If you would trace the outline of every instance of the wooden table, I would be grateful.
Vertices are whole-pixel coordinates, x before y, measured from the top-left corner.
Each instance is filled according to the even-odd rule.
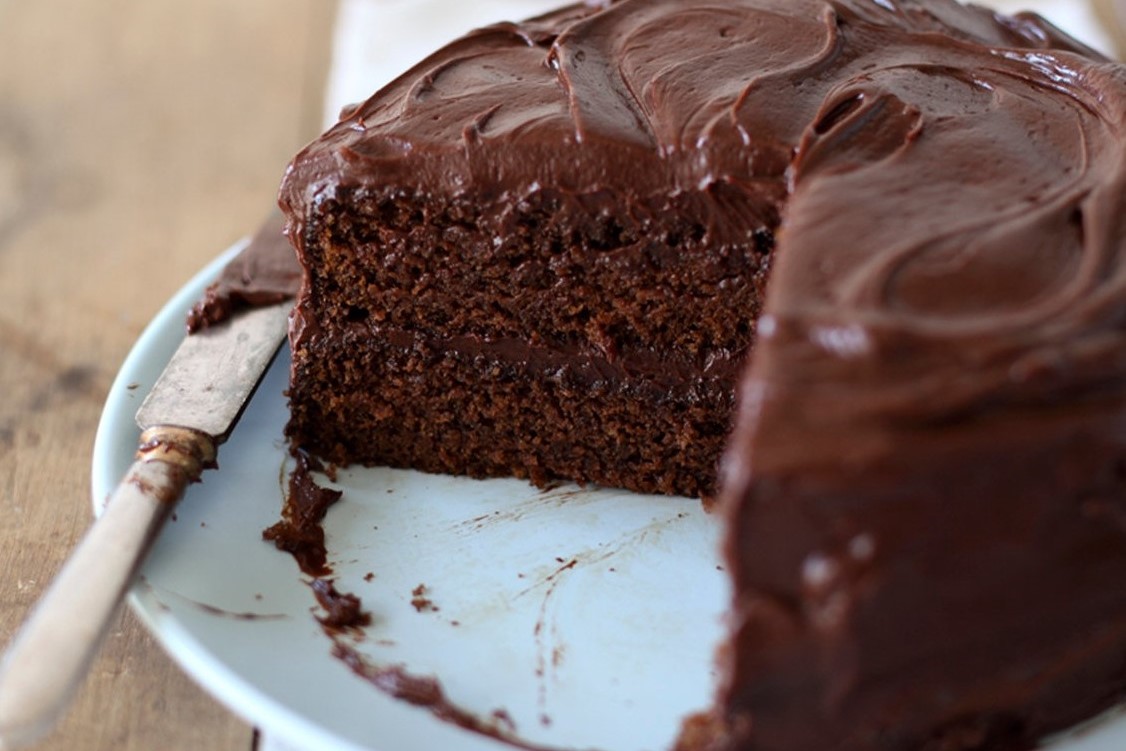
[[[252,229],[272,205],[278,180],[290,155],[319,130],[334,4],[328,0],[203,0],[173,4],[143,0],[34,2],[0,0],[0,572],[0,644],[7,640],[90,521],[90,465],[95,428],[113,376],[143,327],[176,289],[219,252]],[[254,747],[254,732],[189,682],[127,611],[112,626],[106,645],[66,719],[42,749],[244,750]]]
[[[1126,0],[1091,0],[1100,21],[1107,30],[1115,45],[1118,59],[1126,62]]]

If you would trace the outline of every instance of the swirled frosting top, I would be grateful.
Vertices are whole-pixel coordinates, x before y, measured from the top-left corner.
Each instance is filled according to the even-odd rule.
[[[338,124],[296,158],[282,198],[294,207],[333,185],[399,184],[404,187],[447,192],[519,191],[535,183],[584,191],[613,187],[628,194],[695,189],[720,180],[753,186],[783,178],[799,140],[833,90],[873,71],[923,64],[964,69],[966,76],[1001,59],[1006,48],[1079,47],[1037,17],[1007,18],[945,0],[626,0],[576,5],[521,23],[502,23],[472,32],[427,58],[364,103],[346,112]],[[948,92],[944,106],[957,108],[959,92]]]
[[[748,221],[781,225],[779,247],[745,404],[752,413],[763,399],[802,388],[801,398],[787,403],[787,425],[920,421],[1107,389],[1122,390],[1126,379],[1126,210],[1126,67],[1104,59],[1032,14],[1010,17],[947,0],[624,0],[574,5],[527,22],[492,25],[451,43],[355,108],[295,159],[282,186],[281,204],[298,225],[310,204],[343,189],[395,185],[407,192],[467,195],[500,202],[546,185],[574,192],[611,192],[626,206],[654,195],[708,191],[719,182],[744,197],[739,207],[713,210],[707,228],[712,239],[746,235]],[[799,439],[803,462],[814,449]]]

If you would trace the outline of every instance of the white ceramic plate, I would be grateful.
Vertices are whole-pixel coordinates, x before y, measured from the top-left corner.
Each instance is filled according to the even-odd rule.
[[[523,740],[549,746],[626,751],[667,749],[684,714],[706,707],[712,692],[712,645],[718,640],[729,587],[716,559],[717,526],[696,501],[563,486],[546,492],[515,480],[478,481],[393,470],[341,470],[335,484],[345,495],[326,517],[327,545],[340,590],[358,594],[375,620],[356,646],[372,663],[439,678],[450,700],[485,719],[502,709]],[[289,466],[282,436],[288,359],[283,351],[220,456],[220,468],[190,490],[154,550],[130,596],[133,608],[174,659],[213,695],[250,722],[302,749],[373,749],[377,751],[498,751],[498,743],[434,718],[429,712],[384,696],[330,654],[332,645],[316,621],[313,595],[293,560],[261,540],[261,530],[277,521]],[[183,316],[238,245],[203,270],[170,301],[145,331],[114,381],[98,431],[94,452],[93,496],[98,507],[130,463],[138,435],[132,416],[183,335]],[[1126,746],[1126,719],[1121,712],[1055,744],[1056,751],[1119,751]],[[432,607],[415,608],[413,591],[421,584]]]

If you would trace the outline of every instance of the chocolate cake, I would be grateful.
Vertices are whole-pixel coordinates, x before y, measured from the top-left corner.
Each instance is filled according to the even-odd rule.
[[[558,478],[685,495],[711,495],[725,444],[720,509],[734,589],[730,640],[719,652],[721,681],[714,712],[687,722],[681,748],[811,751],[1017,749],[1112,704],[1126,693],[1126,71],[1032,15],[1009,17],[943,0],[625,0],[571,6],[527,22],[482,28],[438,51],[359,106],[295,158],[282,185],[281,202],[304,274],[292,323],[291,441],[336,463],[386,464],[477,476],[516,475],[542,484]]]
[[[786,146],[769,144],[753,156],[725,134],[709,159],[683,159],[664,138],[683,125],[676,117],[652,131],[639,104],[624,97],[624,80],[606,88],[600,51],[559,43],[591,22],[595,6],[578,6],[520,25],[504,24],[477,31],[411,70],[355,111],[297,158],[282,188],[282,198],[307,276],[295,315],[291,437],[331,460],[395,465],[478,476],[517,475],[541,484],[560,477],[651,492],[709,494],[731,416],[736,377],[752,337],[785,188]],[[675,137],[686,149],[707,121]],[[701,87],[696,98],[703,104],[711,95]],[[605,13],[635,13],[625,6]]]

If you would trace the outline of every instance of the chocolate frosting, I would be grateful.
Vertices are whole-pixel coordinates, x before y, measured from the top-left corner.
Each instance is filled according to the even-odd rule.
[[[786,193],[786,173],[801,136],[836,89],[869,72],[903,66],[964,67],[971,71],[1005,64],[999,50],[1019,47],[1080,46],[1034,15],[1010,18],[940,0],[926,2],[789,0],[655,1],[576,5],[520,24],[502,23],[473,32],[426,59],[364,103],[346,111],[344,119],[295,158],[281,189],[281,204],[299,222],[304,208],[342,188],[394,185],[423,192],[515,198],[549,184],[583,194],[610,189],[626,200],[675,191],[702,191],[717,181],[738,185],[748,200],[737,206],[716,207],[711,240],[732,233],[742,237],[747,212],[772,214]],[[843,36],[846,26],[865,29],[863,34]],[[1032,56],[1009,67],[1037,66]]]
[[[864,57],[835,61],[846,71],[818,109],[800,140],[791,172],[793,191],[759,337],[773,342],[757,351],[749,392],[775,388],[775,382],[795,395],[777,429],[803,431],[809,421],[849,433],[847,448],[823,431],[824,441],[800,440],[787,455],[775,434],[769,456],[757,455],[758,469],[860,460],[888,448],[886,429],[863,434],[859,425],[881,423],[898,429],[971,419],[983,413],[1124,393],[1126,281],[1122,260],[1126,242],[1126,66],[1088,60],[1073,54],[958,45],[940,37],[923,37],[898,46],[881,44],[882,68],[869,69]],[[846,50],[867,33],[839,23],[830,45]],[[790,73],[769,85],[778,92],[792,87],[802,76]],[[796,368],[802,372],[801,385],[790,383]]]
[[[322,523],[329,508],[341,499],[342,491],[322,487],[316,484],[311,472],[323,469],[317,461],[301,451],[295,454],[295,466],[290,475],[280,520],[262,532],[263,539],[274,543],[277,548],[292,555],[303,573],[315,578],[322,578],[332,573],[325,544],[325,535]],[[324,605],[327,610],[332,611],[325,600]]]
[[[281,302],[295,296],[298,290],[302,272],[292,247],[284,233],[284,220],[280,213],[274,212],[252,238],[250,242],[222,271],[219,278],[206,289],[204,298],[197,302],[187,316],[186,326],[190,334],[227,320],[235,310],[249,306],[263,306]]]
[[[333,579],[315,578],[309,584],[318,603],[325,614],[316,618],[323,628],[329,635],[359,631],[372,623],[371,613],[365,610],[359,596],[348,592],[339,592]]]

